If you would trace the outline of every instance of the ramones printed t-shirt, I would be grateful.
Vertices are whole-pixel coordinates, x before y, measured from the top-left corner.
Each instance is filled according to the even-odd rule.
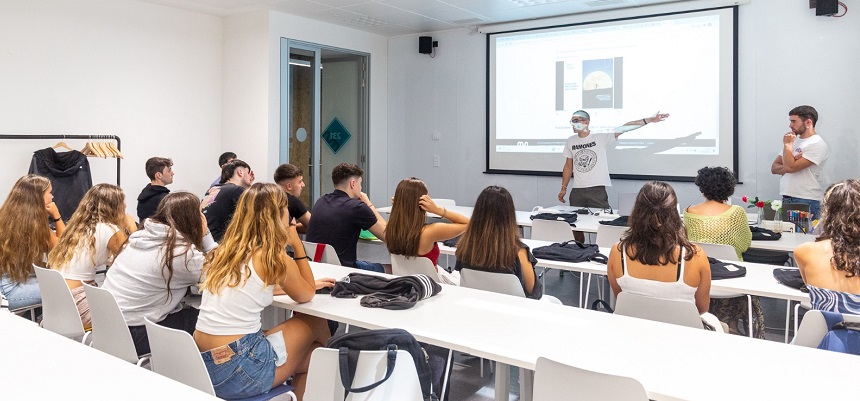
[[[615,133],[592,133],[584,138],[574,135],[567,139],[563,155],[573,160],[573,188],[584,188],[598,186],[611,186],[606,153],[606,146],[616,140]]]

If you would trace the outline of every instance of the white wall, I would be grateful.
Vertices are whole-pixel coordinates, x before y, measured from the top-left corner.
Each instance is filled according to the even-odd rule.
[[[277,80],[270,82],[268,71],[269,56],[268,39],[268,13],[259,11],[224,18],[223,41],[223,129],[221,136],[224,151],[231,151],[237,154],[238,158],[248,163],[254,171],[257,182],[271,182],[274,169],[269,158],[269,93],[271,84],[277,86]]]
[[[221,146],[221,18],[128,0],[5,0],[0,3],[0,134],[116,134],[123,140],[122,185],[126,192],[129,211],[135,211],[137,194],[148,181],[144,171],[144,161],[151,156],[173,157],[176,175],[172,190],[186,189],[200,195],[217,174],[216,162]],[[39,140],[18,141],[4,140],[0,142],[0,156],[4,161],[4,169],[0,173],[0,200],[4,199],[15,180],[26,173],[34,150],[54,145],[57,141]],[[115,161],[90,158],[94,182],[116,183]],[[81,149],[85,141],[69,141],[70,146]]]
[[[855,72],[860,60],[860,23],[856,12],[841,18],[816,17],[805,0],[755,0],[739,7],[739,164],[741,184],[736,191],[736,199],[745,194],[771,199],[778,196],[778,177],[770,174],[770,166],[781,146],[782,135],[788,131],[788,111],[796,105],[809,104],[817,108],[821,117],[816,130],[832,145],[827,170],[833,180],[860,176],[856,154],[858,127],[852,118],[860,107],[860,76]],[[434,59],[417,53],[417,35],[394,38],[389,41],[389,147],[390,193],[402,178],[413,175],[426,180],[432,196],[455,199],[460,204],[472,205],[480,190],[490,184],[503,185],[512,191],[518,210],[555,204],[560,184],[560,177],[513,176],[484,174],[486,158],[486,35],[463,30],[432,33],[433,39],[440,41]],[[672,183],[683,205],[698,203],[702,198],[692,183]],[[618,193],[638,191],[642,181],[614,180],[609,192],[611,203],[615,204]],[[647,14],[677,10],[691,5],[672,4],[626,11]],[[578,17],[593,19],[619,17],[619,11]],[[432,167],[433,155],[440,155],[440,168]],[[439,133],[440,141],[431,140],[434,131]],[[559,172],[564,161],[559,155]]]
[[[350,28],[330,24],[278,12],[269,12],[269,81],[274,84],[269,85],[268,158],[266,179],[270,181],[278,162],[280,90],[278,85],[280,72],[280,38],[286,38],[370,54],[369,63],[370,78],[369,163],[365,189],[373,202],[386,205],[394,187],[388,189],[390,167],[386,156],[389,154],[388,113],[389,104],[388,97],[388,39],[382,36]],[[332,165],[320,173],[324,177],[330,177]]]

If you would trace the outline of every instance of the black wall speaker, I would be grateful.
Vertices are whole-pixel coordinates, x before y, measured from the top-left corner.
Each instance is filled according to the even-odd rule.
[[[432,52],[432,37],[428,36],[420,36],[419,39],[419,53],[422,54],[431,54]]]
[[[816,16],[828,16],[833,15],[838,13],[838,0],[817,0],[815,8],[816,8]]]

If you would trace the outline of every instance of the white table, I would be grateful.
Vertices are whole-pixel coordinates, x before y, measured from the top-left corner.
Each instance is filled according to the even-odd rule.
[[[404,328],[421,341],[527,369],[533,370],[538,357],[543,356],[586,369],[636,378],[644,385],[651,400],[688,400],[765,399],[796,400],[849,398],[855,390],[851,382],[834,380],[832,372],[851,371],[860,363],[860,357],[688,328],[465,288],[443,285],[443,291],[433,298],[421,301],[412,309],[400,311],[362,308],[358,299],[338,299],[328,296],[318,296],[308,303],[298,304],[286,296],[275,296],[275,305],[300,312],[370,328]],[[340,277],[356,270],[330,265],[312,264],[315,276]],[[496,391],[496,400],[507,400],[507,391]]]
[[[516,211],[516,217],[517,225],[524,227],[531,227],[532,223],[530,216],[536,212],[529,211]],[[463,215],[467,217],[471,217],[474,208],[469,206],[446,206],[446,209]],[[382,214],[390,214],[391,206],[388,206],[375,209]],[[432,213],[428,213],[429,216],[439,218],[440,216]]]
[[[715,280],[711,281],[711,291],[718,291],[744,294],[786,300],[786,325],[785,342],[788,342],[788,327],[792,301],[803,302],[809,302],[808,294],[781,284],[773,278],[773,271],[780,266],[745,262],[732,262],[746,267],[748,273],[743,277],[731,279]],[[538,258],[537,266],[591,274],[606,275],[606,265],[594,262],[570,262],[556,261]],[[579,306],[583,307],[588,298],[589,285],[583,283],[584,277],[580,275],[580,287]],[[523,240],[531,249],[552,244],[547,241]],[[448,255],[453,255],[456,249],[440,244],[440,253]],[[609,248],[601,248],[600,253],[609,256]]]
[[[0,313],[0,378],[0,398],[7,400],[49,399],[90,401],[95,400],[219,400],[210,395],[132,364],[39,327],[30,321],[9,313]]]
[[[793,253],[794,249],[801,244],[809,242],[814,242],[816,239],[816,235],[801,233],[783,232],[781,238],[775,241],[752,241],[750,248],[769,250],[782,251]]]

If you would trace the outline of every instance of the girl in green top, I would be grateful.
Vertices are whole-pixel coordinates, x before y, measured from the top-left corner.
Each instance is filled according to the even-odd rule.
[[[739,206],[732,206],[726,203],[734,191],[736,181],[733,173],[726,167],[705,167],[699,170],[695,183],[699,188],[706,201],[686,208],[684,212],[684,221],[689,241],[730,245],[735,249],[739,260],[742,260],[742,255],[750,246],[752,236],[745,211]],[[748,319],[746,296],[727,299],[711,299],[710,312],[728,325],[731,333],[737,334],[740,320]],[[753,309],[753,337],[764,338],[764,317],[758,297],[752,297]]]

